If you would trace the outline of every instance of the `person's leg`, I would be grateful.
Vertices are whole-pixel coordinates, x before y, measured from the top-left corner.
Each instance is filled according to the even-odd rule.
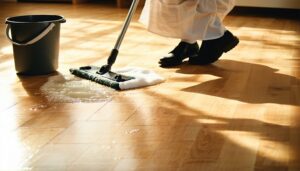
[[[191,64],[204,65],[210,64],[218,60],[222,55],[222,54],[227,52],[233,49],[239,43],[239,39],[230,32],[231,31],[226,30],[224,25],[222,21],[227,15],[230,12],[234,5],[234,1],[232,0],[202,0],[200,2],[198,11],[201,13],[205,13],[207,10],[206,6],[211,6],[212,11],[215,11],[215,23],[209,26],[206,32],[210,32],[218,28],[223,28],[222,35],[214,38],[206,35],[207,39],[203,40],[199,51],[198,56],[195,56],[191,58],[189,58],[189,63]],[[212,7],[215,6],[215,8]]]
[[[171,67],[176,66],[182,64],[183,60],[189,57],[196,56],[199,50],[199,46],[196,39],[183,38],[175,48],[170,52],[160,59],[159,63],[161,67]],[[168,12],[172,14],[171,15],[169,15],[174,17],[180,15],[181,8],[183,7],[181,4],[189,0],[162,0],[162,4],[165,4],[169,6],[177,6],[172,9],[176,11],[170,11]],[[180,29],[179,27],[174,27],[173,29],[175,30]],[[174,18],[170,18],[169,21],[174,21]],[[172,23],[167,23],[170,24]],[[180,37],[179,35],[178,38]]]
[[[180,43],[177,47],[166,56],[159,61],[159,62],[163,67],[180,65],[184,59],[189,57],[189,63],[193,64],[204,65],[209,64],[214,62],[220,58],[224,52],[227,52],[232,49],[237,45],[239,41],[237,37],[233,36],[230,31],[226,31],[225,27],[222,21],[226,15],[230,12],[234,5],[234,0],[198,0],[196,6],[197,9],[193,16],[185,16],[185,13],[181,13],[181,18],[185,25],[182,29],[179,25],[178,29],[181,29],[181,36],[182,42],[189,42],[189,44],[184,43]],[[186,47],[197,46],[192,43],[196,40],[203,40],[199,51],[197,55],[194,55],[195,51],[193,51],[187,55],[189,48]],[[191,48],[194,50],[197,48]]]

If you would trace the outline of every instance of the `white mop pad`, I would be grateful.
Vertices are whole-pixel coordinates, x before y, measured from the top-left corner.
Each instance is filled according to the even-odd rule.
[[[131,68],[126,68],[115,70],[114,72],[124,75],[135,77],[135,79],[119,83],[119,86],[121,90],[132,89],[137,88],[154,85],[158,84],[164,81],[165,79],[160,76],[153,71],[147,70],[142,68],[134,67],[129,67]]]

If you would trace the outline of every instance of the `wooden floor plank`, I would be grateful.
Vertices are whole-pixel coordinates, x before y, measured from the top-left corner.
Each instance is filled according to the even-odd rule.
[[[59,67],[57,73],[41,76],[26,76],[16,75],[12,47],[3,34],[0,35],[0,83],[0,170],[105,170],[206,171],[290,170],[295,171],[300,170],[300,115],[300,49],[300,22],[293,17],[273,13],[274,17],[268,14],[233,12],[224,21],[228,29],[240,38],[240,44],[232,51],[223,55],[219,61],[210,66],[193,66],[186,63],[180,66],[166,69],[158,66],[159,59],[177,45],[179,40],[161,37],[148,32],[138,21],[139,14],[135,16],[121,47],[119,56],[113,69],[129,66],[137,66],[155,71],[167,80],[163,83],[145,88],[118,92],[107,90],[96,84],[92,84],[99,91],[85,89],[81,93],[92,91],[102,94],[106,98],[94,101],[87,101],[80,97],[71,102],[60,101],[51,94],[43,89],[56,78],[60,78],[60,84],[71,84],[69,68],[91,64],[100,66],[104,64],[115,42],[127,13],[127,9],[120,9],[109,3],[84,4],[30,3],[1,3],[0,18],[3,22],[6,17],[29,14],[57,14],[65,16],[67,22],[61,25]],[[0,22],[0,32],[5,33],[5,24]],[[63,97],[71,95],[57,89]],[[141,9],[136,13],[140,14]]]

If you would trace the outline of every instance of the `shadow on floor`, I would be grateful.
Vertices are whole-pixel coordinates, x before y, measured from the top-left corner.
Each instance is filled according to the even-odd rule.
[[[278,104],[299,105],[296,99],[297,97],[297,86],[299,88],[300,80],[295,77],[279,73],[277,69],[262,65],[230,60],[221,60],[214,65],[206,66],[197,66],[183,65],[175,72],[186,74],[207,74],[219,77],[218,79],[203,82],[193,86],[182,89],[182,91],[205,94],[224,98],[236,100],[249,103],[273,103]]]

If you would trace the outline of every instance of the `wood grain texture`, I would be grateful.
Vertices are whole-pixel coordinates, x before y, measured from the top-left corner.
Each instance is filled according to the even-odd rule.
[[[134,17],[133,22],[120,49],[120,54],[113,69],[129,66],[137,66],[153,70],[167,79],[164,83],[146,88],[112,93],[108,99],[97,102],[75,102],[71,103],[50,101],[47,94],[41,92],[41,87],[47,83],[52,76],[69,77],[68,68],[91,64],[100,66],[105,63],[108,55],[115,42],[128,9],[120,9],[111,4],[86,4],[74,5],[68,4],[0,3],[0,18],[3,22],[6,17],[28,14],[54,13],[65,16],[67,22],[61,26],[60,57],[58,73],[42,76],[19,76],[15,74],[12,45],[6,40],[4,34],[0,34],[0,166],[0,170],[100,170],[175,171],[219,171],[286,170],[295,171],[300,170],[300,76],[300,21],[284,16],[275,16],[244,13],[233,13],[224,20],[228,29],[240,38],[240,45],[232,51],[226,54],[215,64],[207,66],[192,66],[185,63],[180,66],[168,69],[160,68],[158,64],[159,59],[176,45],[179,40],[161,37],[150,33],[138,22],[138,14]],[[6,25],[2,22],[0,26],[0,32],[4,33]]]

